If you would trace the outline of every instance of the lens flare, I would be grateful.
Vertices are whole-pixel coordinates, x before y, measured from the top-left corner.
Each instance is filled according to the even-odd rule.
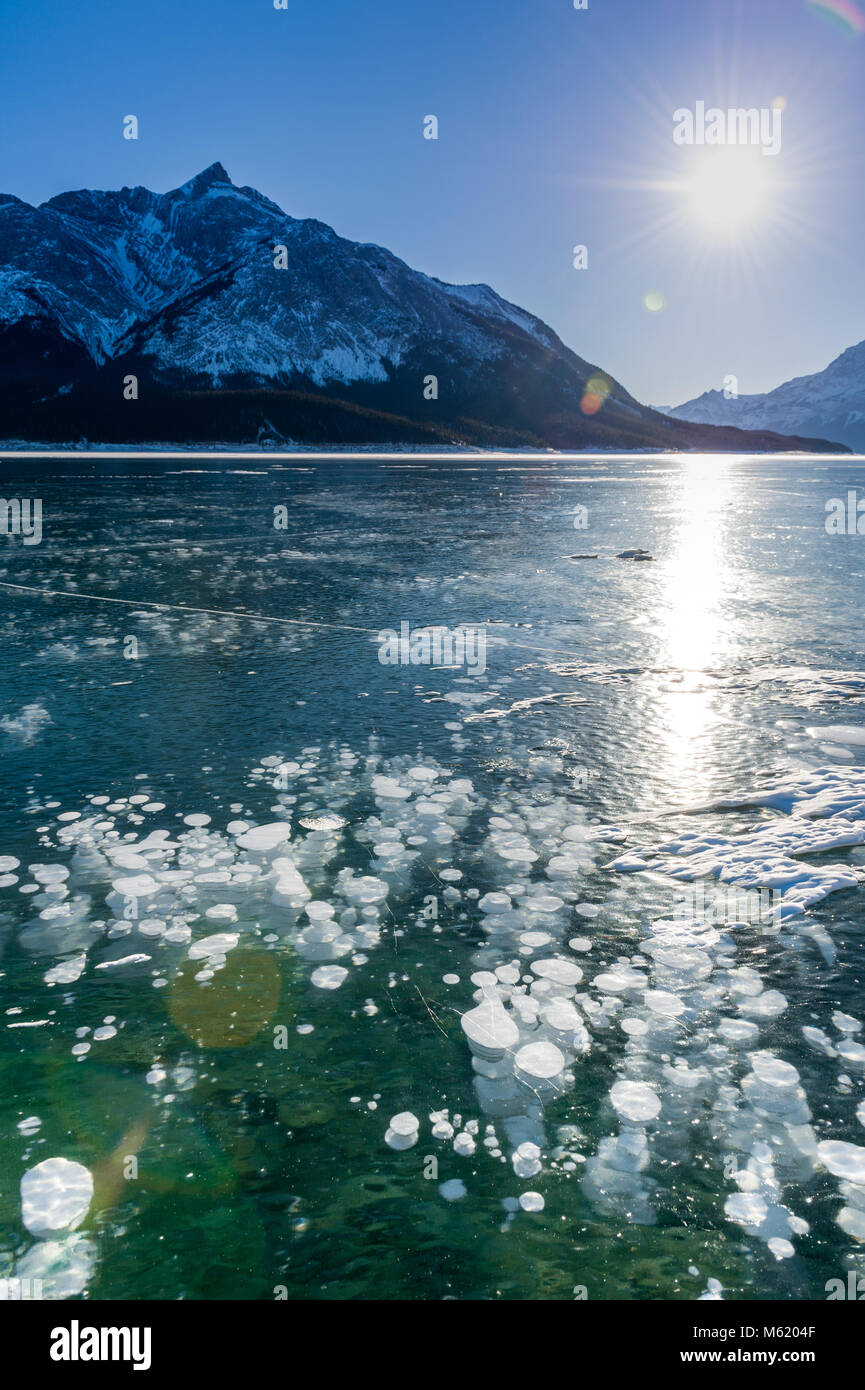
[[[596,414],[601,410],[612,389],[612,384],[608,379],[602,376],[595,376],[588,381],[581,402],[582,413],[589,416]]]
[[[805,0],[808,8],[825,16],[847,32],[853,34],[858,37],[865,33],[865,11],[852,0]]]

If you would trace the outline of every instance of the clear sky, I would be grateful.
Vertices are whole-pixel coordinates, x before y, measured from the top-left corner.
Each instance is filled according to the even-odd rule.
[[[163,192],[220,159],[236,183],[256,186],[295,216],[320,218],[346,237],[383,244],[414,266],[451,282],[483,281],[548,321],[573,349],[618,377],[640,400],[676,405],[735,373],[741,392],[768,390],[790,377],[821,369],[843,349],[865,338],[865,274],[862,263],[865,159],[865,2],[785,0],[590,0],[582,11],[569,0],[289,0],[285,11],[268,0],[76,0],[71,4],[0,0],[0,189],[36,203],[70,188],[143,184]],[[673,111],[697,105],[767,108],[784,101],[781,154],[765,158],[758,149],[694,150],[673,143]],[[122,139],[122,118],[139,116],[140,140]],[[423,140],[423,117],[438,116],[439,141]],[[573,269],[573,246],[588,245],[588,270]]]

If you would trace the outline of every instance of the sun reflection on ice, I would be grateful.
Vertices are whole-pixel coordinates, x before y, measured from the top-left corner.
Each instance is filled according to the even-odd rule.
[[[730,529],[738,509],[732,507],[742,482],[730,459],[717,456],[696,456],[684,462],[673,503],[676,512],[671,553],[662,570],[659,621],[659,664],[669,669],[669,678],[661,692],[667,749],[667,773],[673,784],[691,783],[699,769],[717,760],[713,737],[717,722],[710,672],[729,662],[729,635],[726,631],[725,600],[743,580],[735,573]]]

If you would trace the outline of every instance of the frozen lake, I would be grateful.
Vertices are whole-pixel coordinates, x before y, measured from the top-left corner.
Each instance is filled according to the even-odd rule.
[[[266,460],[5,459],[1,496],[42,501],[41,540],[0,536],[0,1278],[42,1278],[45,1296],[106,1298],[473,1299],[824,1299],[827,1282],[861,1266],[865,1230],[865,535],[828,533],[832,502],[865,497],[865,462],[825,458],[630,458]],[[399,660],[402,626],[473,631],[448,667]],[[397,659],[382,662],[380,634],[390,632]]]

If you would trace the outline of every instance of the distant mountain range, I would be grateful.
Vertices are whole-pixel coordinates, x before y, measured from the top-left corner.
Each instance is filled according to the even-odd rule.
[[[816,435],[840,441],[857,452],[865,452],[865,341],[845,351],[821,372],[796,378],[765,394],[740,396],[736,399],[726,399],[722,391],[710,390],[699,397],[669,411],[673,417],[683,421],[756,430],[789,430],[799,434]]]
[[[729,450],[826,449],[822,439],[773,433],[761,423],[747,432],[663,415],[639,403],[617,381],[567,348],[546,324],[483,285],[454,286],[417,272],[382,247],[345,240],[319,221],[293,219],[256,190],[235,186],[218,162],[176,190],[160,195],[142,187],[65,193],[35,208],[10,195],[0,195],[0,439],[66,443],[212,442],[346,444],[466,444],[507,447]],[[771,428],[788,431],[793,419],[780,417]]]

